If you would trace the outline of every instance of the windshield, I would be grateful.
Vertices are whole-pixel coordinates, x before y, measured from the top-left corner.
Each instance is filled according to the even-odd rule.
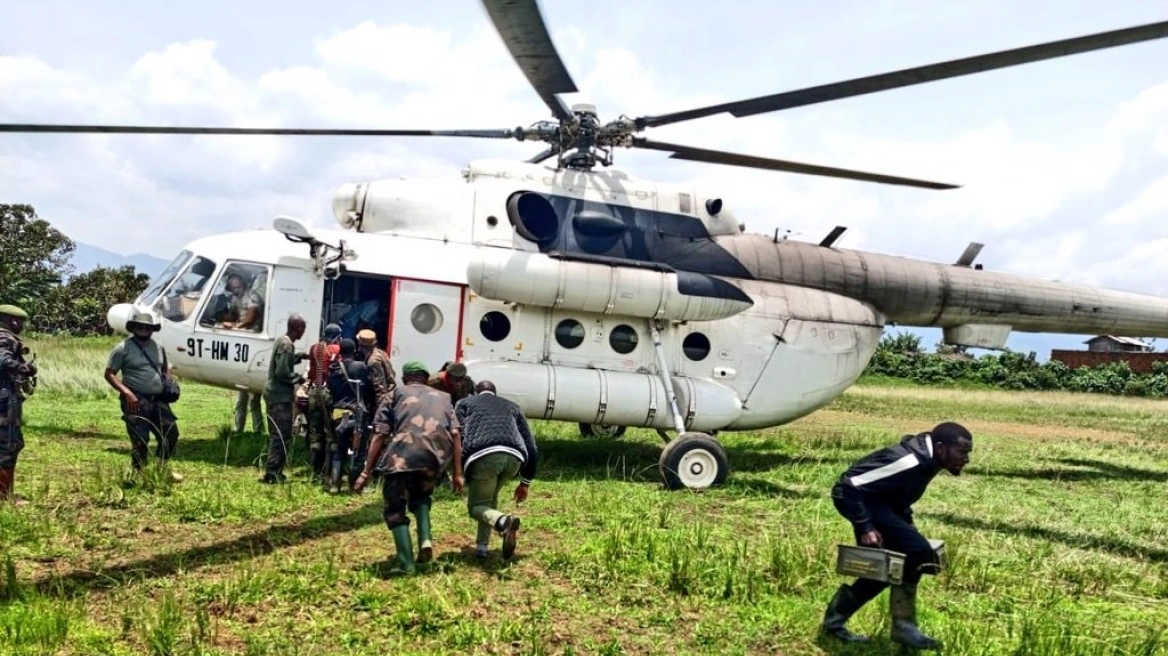
[[[182,250],[173,261],[169,264],[165,270],[152,281],[136,302],[145,305],[151,304],[165,288],[171,283],[178,272],[188,261],[192,257],[192,253],[187,250]]]
[[[205,257],[199,256],[194,261],[158,301],[154,306],[154,310],[170,321],[180,322],[189,318],[203,295],[204,288],[216,270],[216,263]]]

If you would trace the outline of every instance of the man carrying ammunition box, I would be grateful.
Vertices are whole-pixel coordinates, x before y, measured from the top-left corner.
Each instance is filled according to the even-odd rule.
[[[955,423],[945,421],[926,433],[905,436],[898,444],[875,451],[858,460],[839,478],[831,493],[837,511],[852,523],[857,545],[879,547],[905,555],[902,583],[890,588],[891,640],[918,649],[935,649],[940,647],[940,642],[924,634],[916,626],[916,593],[921,574],[936,573],[939,563],[934,549],[913,523],[911,506],[922,497],[928,485],[941,468],[959,476],[972,451],[972,437],[967,428]],[[861,577],[851,585],[841,585],[827,607],[822,625],[823,631],[847,642],[862,642],[868,639],[845,629],[845,622],[866,603],[877,596],[890,583]]]

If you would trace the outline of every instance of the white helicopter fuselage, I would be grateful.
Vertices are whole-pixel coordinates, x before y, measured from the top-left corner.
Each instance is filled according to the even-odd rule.
[[[316,339],[327,321],[341,321],[348,336],[362,326],[375,330],[398,372],[408,360],[423,360],[434,372],[447,361],[462,360],[475,380],[489,379],[532,418],[614,426],[677,428],[665,384],[668,379],[685,430],[707,432],[763,428],[790,422],[831,402],[858,378],[874,353],[886,322],[945,327],[947,341],[1001,349],[1010,330],[1074,332],[1108,329],[1117,334],[1168,335],[1168,305],[1161,299],[980,271],[963,265],[939,264],[746,234],[720,200],[701,198],[690,190],[631,178],[617,170],[585,172],[506,162],[474,162],[459,180],[386,180],[340,188],[333,209],[344,230],[312,230],[311,238],[337,248],[311,250],[274,230],[222,234],[194,241],[134,304],[161,317],[159,339],[182,377],[232,389],[263,390],[273,339],[284,332],[290,312],[302,315],[308,325],[300,350]],[[265,308],[257,331],[226,328],[209,315],[231,269],[242,272]],[[130,305],[110,309],[110,325],[121,331]],[[553,216],[543,197],[559,203]]]

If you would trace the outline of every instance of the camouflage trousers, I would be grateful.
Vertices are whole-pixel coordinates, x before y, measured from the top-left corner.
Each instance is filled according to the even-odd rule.
[[[24,447],[24,442],[21,427],[19,423],[0,426],[0,469],[10,469],[15,468],[19,455]],[[4,420],[1,416],[0,420]]]
[[[293,431],[293,402],[270,403],[265,400],[266,407],[269,438],[269,445],[265,468],[265,475],[270,478],[282,476],[287,460],[287,455]]]
[[[164,403],[154,396],[135,394],[138,399],[137,412],[130,412],[128,404],[124,398],[120,399],[122,415],[131,443],[132,455],[132,464],[135,469],[141,469],[145,464],[149,456],[149,441],[152,433],[156,440],[155,456],[160,461],[165,462],[175,453],[180,435],[177,420],[168,403]]]
[[[310,385],[308,390],[307,435],[309,449],[315,456],[315,452],[322,452],[330,445],[334,444],[336,440],[334,425],[332,419],[332,397],[327,387],[315,385]]]
[[[396,526],[409,525],[410,521],[406,515],[407,509],[416,515],[419,508],[423,506],[430,506],[432,502],[432,494],[441,476],[441,472],[427,469],[402,472],[387,472],[382,474],[382,491],[384,506],[383,515],[386,525],[392,531]]]
[[[21,427],[22,419],[22,400],[14,393],[0,387],[0,469],[9,469],[15,467],[18,457],[24,446],[23,436]]]

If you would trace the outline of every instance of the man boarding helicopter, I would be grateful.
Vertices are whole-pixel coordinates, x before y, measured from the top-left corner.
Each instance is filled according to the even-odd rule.
[[[985,271],[972,265],[981,246],[974,244],[951,265],[833,247],[842,227],[815,244],[744,233],[728,202],[686,188],[644,181],[610,167],[616,146],[660,150],[680,159],[945,190],[952,185],[669,144],[636,135],[649,128],[726,112],[747,116],[1168,36],[1168,21],[708,107],[602,123],[594,106],[566,106],[557,94],[577,91],[550,40],[535,2],[483,2],[503,41],[556,120],[506,130],[330,130],[29,125],[0,125],[0,131],[411,136],[451,136],[541,141],[547,148],[526,163],[474,161],[457,180],[386,180],[343,186],[334,197],[334,213],[343,230],[311,230],[287,216],[275,220],[275,230],[212,236],[190,243],[135,303],[110,308],[110,325],[120,325],[131,311],[148,310],[163,317],[159,340],[176,351],[175,370],[186,377],[230,388],[261,389],[274,336],[282,333],[289,311],[305,315],[310,336],[360,304],[376,301],[385,318],[370,325],[397,368],[415,358],[436,369],[443,361],[461,361],[473,378],[494,380],[528,417],[579,422],[585,426],[642,426],[677,432],[660,457],[667,486],[702,488],[726,479],[726,455],[711,435],[716,431],[760,428],[789,422],[827,404],[851,385],[864,369],[886,324],[943,327],[947,343],[1002,349],[1011,331],[1168,336],[1168,300]],[[231,270],[264,304],[258,331],[241,330],[213,315]]]

